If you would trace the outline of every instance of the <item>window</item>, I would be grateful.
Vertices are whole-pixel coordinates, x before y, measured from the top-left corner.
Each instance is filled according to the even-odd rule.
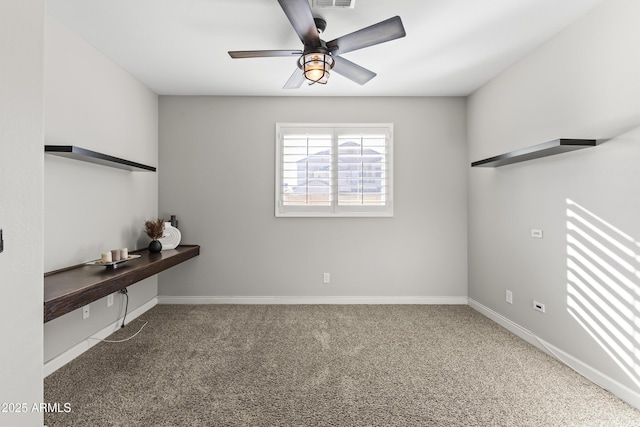
[[[392,183],[392,142],[393,124],[276,124],[276,216],[393,216]]]

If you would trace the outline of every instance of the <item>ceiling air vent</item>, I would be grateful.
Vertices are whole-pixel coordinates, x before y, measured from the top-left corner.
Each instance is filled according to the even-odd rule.
[[[312,6],[316,8],[354,8],[355,0],[312,0]]]

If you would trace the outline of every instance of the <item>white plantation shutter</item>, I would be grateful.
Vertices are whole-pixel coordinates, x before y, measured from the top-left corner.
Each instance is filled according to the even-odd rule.
[[[392,124],[276,124],[276,216],[393,216],[392,191]]]

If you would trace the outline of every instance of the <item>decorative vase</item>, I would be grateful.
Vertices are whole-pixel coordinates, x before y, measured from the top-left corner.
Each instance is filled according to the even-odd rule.
[[[162,245],[162,251],[166,250],[175,249],[179,244],[181,240],[181,232],[175,226],[171,226],[170,222],[165,222],[164,227],[164,235],[158,239]]]
[[[149,244],[148,248],[151,253],[159,253],[162,249],[162,244],[160,241],[156,240],[152,240]]]

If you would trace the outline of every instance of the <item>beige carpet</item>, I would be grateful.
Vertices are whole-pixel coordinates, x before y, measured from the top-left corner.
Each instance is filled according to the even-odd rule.
[[[123,344],[101,343],[45,379],[45,402],[71,403],[71,413],[46,414],[45,423],[51,426],[452,426],[640,426],[640,412],[466,306],[382,305],[204,305],[192,306],[158,305],[141,317],[149,322],[139,335]],[[142,323],[135,321],[109,338],[114,340],[133,334]]]

